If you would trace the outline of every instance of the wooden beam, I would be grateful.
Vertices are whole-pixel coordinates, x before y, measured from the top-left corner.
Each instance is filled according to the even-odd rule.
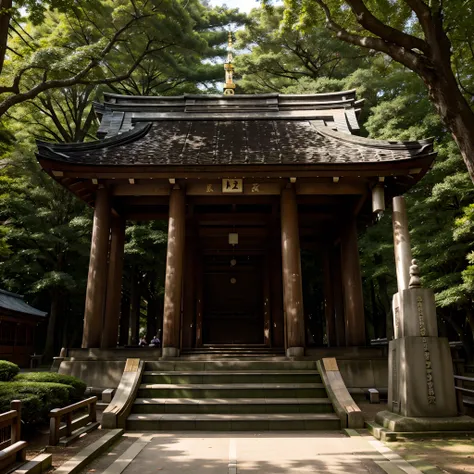
[[[300,181],[296,183],[296,193],[299,195],[338,195],[351,194],[357,195],[366,193],[367,187],[364,183],[349,182],[345,183],[340,181],[336,183],[322,182],[302,182]]]
[[[244,188],[243,193],[236,194],[232,194],[232,196],[236,196],[251,195],[255,196],[262,195],[279,195],[283,184],[279,182],[271,182],[248,179],[244,184]],[[229,196],[229,193],[222,192],[222,181],[210,179],[209,180],[203,179],[202,182],[188,182],[186,190],[188,196],[212,196],[217,195],[222,196]]]
[[[169,184],[147,183],[149,184],[121,184],[117,185],[112,188],[112,195],[115,196],[166,196],[170,194],[170,188]]]

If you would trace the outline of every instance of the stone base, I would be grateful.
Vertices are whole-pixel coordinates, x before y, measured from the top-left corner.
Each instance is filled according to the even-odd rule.
[[[375,423],[369,423],[369,429],[375,437],[384,441],[394,441],[403,437],[411,438],[419,436],[424,436],[433,437],[440,436],[461,435],[467,432],[474,432],[474,418],[467,416],[441,417],[406,417],[387,411],[382,411],[376,414]]]
[[[178,348],[170,347],[163,347],[162,350],[162,358],[171,357],[179,357],[179,354],[180,352]]]
[[[388,404],[390,412],[405,417],[422,417],[436,418],[457,416],[457,410],[452,363],[449,345],[446,338],[413,336],[396,339],[389,342],[389,381]]]
[[[303,357],[304,355],[304,347],[288,347],[286,351],[286,356],[289,357]]]

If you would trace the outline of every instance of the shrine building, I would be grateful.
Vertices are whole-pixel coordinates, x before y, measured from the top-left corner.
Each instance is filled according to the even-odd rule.
[[[266,347],[284,350],[288,356],[302,356],[314,338],[314,312],[322,311],[326,346],[365,346],[366,340],[364,309],[357,237],[359,229],[374,222],[388,200],[407,191],[427,173],[435,157],[432,140],[407,142],[374,140],[360,137],[358,119],[361,106],[354,91],[308,95],[199,95],[141,97],[106,94],[104,103],[94,105],[101,122],[97,142],[62,144],[38,142],[38,159],[44,171],[94,209],[94,217],[82,347],[87,348],[114,348],[118,345],[119,324],[128,335],[129,321],[120,317],[125,230],[127,221],[168,220],[168,234],[162,338],[164,356],[178,356],[182,350],[219,345],[227,347]],[[323,295],[321,307],[312,309],[311,290],[306,290],[301,254],[307,251],[316,256],[322,278],[317,286]]]

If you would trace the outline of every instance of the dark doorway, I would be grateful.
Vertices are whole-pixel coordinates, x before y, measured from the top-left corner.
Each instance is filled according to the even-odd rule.
[[[203,296],[203,344],[227,344],[231,345],[246,344],[264,344],[263,291],[263,257],[258,255],[219,255],[206,257],[204,263]]]

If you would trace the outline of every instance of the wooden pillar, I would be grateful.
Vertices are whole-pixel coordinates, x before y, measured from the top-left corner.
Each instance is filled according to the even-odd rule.
[[[344,306],[341,275],[341,251],[338,244],[331,252],[331,276],[333,284],[334,302],[335,325],[336,333],[336,343],[337,347],[342,347],[346,345],[345,332],[345,325]]]
[[[114,217],[112,220],[108,275],[104,321],[101,344],[101,348],[115,348],[117,344],[119,324],[123,267],[124,248],[125,240],[125,220],[119,217]]]
[[[93,223],[88,277],[85,308],[82,347],[85,348],[100,347],[106,294],[107,274],[107,262],[110,227],[110,200],[108,190],[104,187],[97,190]]]
[[[301,272],[301,264],[297,205],[296,200],[296,195],[294,187],[290,185],[282,191],[281,198],[281,224],[282,256],[284,300],[284,304],[287,332],[287,356],[304,356],[305,336],[302,285]]]
[[[181,306],[183,265],[185,245],[185,194],[183,189],[175,188],[171,190],[169,212],[168,239],[165,287],[163,334],[163,348],[162,355],[174,357],[179,356],[179,329],[181,317]]]
[[[328,347],[335,347],[337,343],[336,332],[336,326],[335,313],[334,298],[333,281],[331,273],[331,266],[332,262],[331,260],[330,249],[325,249],[322,258],[323,256],[324,300],[324,306]]]
[[[130,299],[125,293],[122,297],[121,306],[120,322],[119,337],[119,346],[127,346],[129,338],[130,322]]]
[[[344,298],[345,325],[346,346],[365,346],[365,321],[363,301],[362,283],[361,279],[357,237],[356,221],[354,217],[351,217],[346,228],[343,231],[341,237],[341,270]]]

